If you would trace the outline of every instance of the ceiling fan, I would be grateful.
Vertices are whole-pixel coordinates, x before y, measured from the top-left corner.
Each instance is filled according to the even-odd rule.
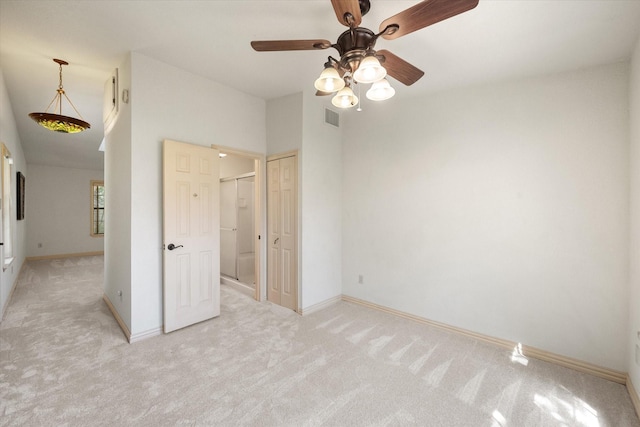
[[[339,60],[329,56],[322,73],[314,85],[317,90],[317,95],[328,95],[338,92],[331,102],[337,107],[348,108],[357,105],[358,101],[350,86],[354,81],[358,83],[373,83],[371,88],[367,93],[367,98],[374,100],[384,100],[394,95],[395,91],[385,78],[387,74],[409,87],[423,76],[424,72],[387,50],[373,50],[379,36],[389,41],[475,8],[480,0],[425,0],[385,20],[380,24],[378,33],[360,26],[363,17],[370,9],[370,0],[331,0],[338,22],[350,28],[339,36],[336,43],[321,39],[252,41],[251,46],[258,52],[271,51],[317,50],[332,48],[336,49],[340,56]]]

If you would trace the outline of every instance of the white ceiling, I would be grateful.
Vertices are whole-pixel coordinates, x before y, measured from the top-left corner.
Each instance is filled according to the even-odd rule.
[[[179,1],[0,0],[0,61],[27,162],[79,168],[102,168],[103,154],[97,151],[103,136],[102,117],[102,94],[105,81],[130,51],[135,51],[264,99],[270,99],[308,89],[317,77],[328,55],[336,56],[335,50],[282,52],[254,52],[249,45],[251,40],[328,38],[333,43],[346,28],[338,23],[329,0]],[[475,9],[395,40],[379,40],[376,49],[387,49],[426,72],[425,76],[411,87],[403,87],[398,81],[390,80],[400,98],[485,82],[589,67],[628,59],[640,34],[640,0],[554,0],[481,0]],[[65,59],[71,64],[63,69],[65,90],[84,118],[93,125],[89,131],[73,135],[61,135],[43,129],[28,118],[27,113],[44,110],[55,93],[58,82],[58,69],[52,58]],[[363,19],[362,25],[376,32],[381,21],[417,3],[413,1],[371,0],[371,10]],[[328,98],[318,98],[318,102],[328,102]]]

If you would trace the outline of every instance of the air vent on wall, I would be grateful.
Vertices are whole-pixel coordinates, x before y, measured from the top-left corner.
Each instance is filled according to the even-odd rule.
[[[327,108],[325,108],[325,123],[329,124],[336,127],[339,127],[339,114],[336,112]]]

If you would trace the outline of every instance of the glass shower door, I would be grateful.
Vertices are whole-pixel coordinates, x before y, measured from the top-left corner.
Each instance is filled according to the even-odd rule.
[[[220,204],[221,208],[220,223],[220,237],[221,255],[220,268],[221,274],[237,279],[237,235],[237,196],[236,179],[220,182]]]
[[[237,279],[241,282],[249,285],[253,285],[255,281],[255,259],[254,238],[255,234],[254,183],[254,177],[250,176],[237,179],[237,199],[236,203],[237,209],[237,232],[236,236],[237,252],[237,260],[236,265]]]

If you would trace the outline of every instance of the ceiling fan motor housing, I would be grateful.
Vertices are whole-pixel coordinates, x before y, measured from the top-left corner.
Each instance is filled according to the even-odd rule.
[[[366,54],[367,50],[372,49],[375,45],[377,37],[371,30],[361,27],[357,27],[346,31],[341,34],[334,46],[338,51],[340,55],[340,66],[345,69],[349,70],[353,72],[357,69],[361,61]]]

